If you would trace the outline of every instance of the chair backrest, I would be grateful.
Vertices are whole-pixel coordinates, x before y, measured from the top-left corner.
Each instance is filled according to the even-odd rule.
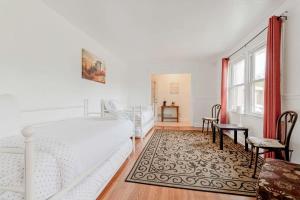
[[[282,113],[278,119],[277,121],[277,125],[276,130],[277,138],[281,144],[285,145],[285,149],[289,149],[291,135],[292,133],[298,117],[298,115],[296,112],[292,111],[287,111],[283,113]]]
[[[212,114],[212,118],[216,118],[219,119],[220,112],[221,108],[221,105],[220,104],[216,104],[214,105],[213,105],[211,110]]]

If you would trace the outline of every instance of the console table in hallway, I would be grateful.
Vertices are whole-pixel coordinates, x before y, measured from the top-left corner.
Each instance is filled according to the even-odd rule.
[[[169,106],[161,106],[161,119],[162,123],[165,119],[175,119],[178,123],[179,121],[179,106],[171,105]],[[175,109],[176,111],[176,117],[166,117],[164,114],[164,112],[166,108],[169,109]]]

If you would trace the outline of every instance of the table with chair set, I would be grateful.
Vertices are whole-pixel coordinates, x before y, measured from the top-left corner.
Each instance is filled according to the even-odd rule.
[[[237,144],[237,136],[240,132],[244,133],[245,139],[245,151],[248,151],[248,145],[251,145],[251,157],[249,163],[249,167],[250,169],[255,155],[254,169],[253,170],[252,178],[256,178],[256,174],[258,162],[259,154],[274,153],[276,159],[266,159],[263,165],[258,178],[257,199],[261,200],[276,199],[300,199],[300,164],[289,163],[291,155],[290,142],[291,136],[298,118],[298,114],[293,111],[287,111],[282,113],[278,118],[276,124],[276,139],[252,137],[248,137],[248,128],[239,125],[219,123],[219,116],[221,108],[221,104],[215,104],[211,110],[212,114],[211,117],[206,117],[202,118],[203,122],[202,128],[202,132],[204,132],[204,125],[207,124],[206,132],[209,132],[210,125],[212,129],[212,139],[214,144],[216,141],[217,130],[219,134],[219,149],[223,151],[223,135],[225,131],[234,131],[234,143]],[[260,152],[261,149],[265,151]]]
[[[290,162],[290,154],[292,151],[290,148],[290,141],[292,133],[298,117],[297,113],[293,111],[288,111],[284,112],[279,116],[277,120],[276,133],[276,139],[263,138],[253,137],[248,137],[248,128],[241,126],[233,124],[225,124],[219,123],[219,116],[221,108],[221,104],[216,104],[211,108],[212,113],[212,117],[204,117],[203,120],[202,133],[204,130],[204,126],[207,122],[207,133],[211,124],[213,144],[216,142],[216,135],[218,130],[219,134],[219,145],[220,150],[223,150],[223,135],[225,131],[234,131],[234,143],[237,144],[237,136],[239,132],[244,133],[245,139],[245,151],[248,151],[248,145],[251,145],[251,156],[249,164],[249,168],[251,168],[255,153],[255,160],[253,173],[252,177],[255,178],[257,169],[258,159],[259,154],[264,154],[270,152],[274,152],[277,159],[283,159]],[[260,152],[260,148],[264,150],[263,152]]]
[[[220,104],[216,104],[212,106],[211,111],[211,117],[206,117],[202,118],[203,123],[202,126],[202,132],[204,132],[205,124],[207,125],[206,130],[207,134],[209,130],[210,125],[213,133],[213,143],[215,143],[216,139],[216,128],[219,132],[220,140],[220,150],[223,150],[223,137],[224,131],[234,131],[234,143],[237,144],[237,135],[238,131],[240,131],[244,132],[245,138],[245,150],[248,151],[248,144],[246,141],[246,140],[248,136],[248,128],[232,124],[219,124],[219,118],[221,109],[221,105]]]

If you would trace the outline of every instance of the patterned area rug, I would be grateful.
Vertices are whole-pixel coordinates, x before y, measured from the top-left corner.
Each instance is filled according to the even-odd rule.
[[[241,144],[234,144],[232,139],[224,135],[224,150],[219,150],[218,137],[216,143],[212,143],[212,138],[211,133],[207,135],[199,131],[185,131],[163,130],[156,130],[145,147],[125,181],[130,182],[186,189],[248,196],[256,196],[257,179],[251,178],[253,167],[249,170],[248,165],[250,158],[250,152],[246,152]],[[259,172],[263,161],[261,158],[259,161],[258,173]]]

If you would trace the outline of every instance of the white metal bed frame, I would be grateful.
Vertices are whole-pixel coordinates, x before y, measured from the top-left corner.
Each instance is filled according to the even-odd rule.
[[[139,106],[132,106],[131,110],[130,108],[128,114],[130,114],[130,112],[135,113],[134,115],[133,113],[133,118],[132,120],[134,124],[135,135],[136,135],[136,131],[137,123],[139,128],[140,126],[141,131],[142,131],[144,127],[142,126],[144,125],[142,121],[143,121],[142,118],[143,106],[141,105],[137,105]],[[103,117],[104,117],[107,112],[114,114],[118,114],[118,112],[114,112],[106,110],[104,104],[105,106],[104,100],[101,100],[101,114],[99,113],[90,113],[93,114],[98,114]],[[154,103],[151,107],[153,112],[153,120],[155,120],[155,116],[154,114],[155,108]],[[140,117],[140,119],[136,119],[135,115],[136,113],[138,117],[139,115]],[[143,141],[144,136],[143,136],[139,138]],[[87,104],[88,106],[88,103]]]
[[[33,127],[29,126],[24,128],[21,132],[25,139],[25,152],[17,148],[0,148],[0,153],[19,154],[24,154],[25,164],[25,189],[21,186],[17,187],[6,187],[0,186],[0,190],[4,191],[20,193],[24,194],[26,200],[35,200],[34,196],[33,177],[33,165],[34,157],[33,144],[34,140],[33,135],[34,137],[34,131]],[[64,188],[53,196],[47,199],[50,200],[60,200],[63,196],[69,192],[76,186],[80,183],[88,176],[92,174],[97,169],[101,166],[102,163],[99,163],[93,166],[88,170],[77,177],[74,180],[71,184]],[[88,112],[88,101],[86,98],[84,101],[84,117],[99,115],[102,119],[104,116],[104,108],[101,100],[101,113],[93,112]],[[133,150],[133,154],[135,151],[135,136],[133,134],[132,140]],[[133,107],[131,112],[135,113],[135,107]],[[133,114],[133,119],[135,122],[135,117]],[[101,193],[102,189],[100,189],[99,194]],[[134,134],[135,134],[135,125],[134,127]]]

